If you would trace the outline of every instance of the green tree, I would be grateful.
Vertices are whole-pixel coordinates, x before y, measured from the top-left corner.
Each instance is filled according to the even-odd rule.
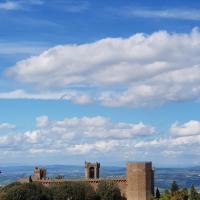
[[[84,183],[85,191],[85,200],[97,200],[97,196],[95,191],[94,190],[94,189],[90,184],[86,183]]]
[[[172,200],[188,200],[188,190],[186,189],[181,189],[183,190],[179,190],[175,192],[171,199]]]
[[[165,190],[163,194],[161,195],[160,200],[171,200],[171,192],[169,190]]]
[[[52,198],[49,189],[40,184],[36,183],[29,183],[25,184],[13,184],[9,185],[3,189],[3,193],[1,197],[1,200],[52,200]]]
[[[193,184],[191,187],[190,194],[190,195],[189,199],[192,200],[199,200],[199,198],[200,200],[199,195],[194,186]]]
[[[173,181],[171,185],[171,191],[172,197],[179,189],[179,187],[177,183],[175,182],[177,181]]]
[[[67,200],[65,199],[74,200],[94,200],[96,199],[96,195],[94,190],[93,189],[89,184],[81,182],[65,182],[63,183],[59,183],[61,184],[51,186],[50,188],[53,196],[53,200]]]
[[[157,187],[156,192],[156,199],[160,199],[160,195],[161,197],[159,189]]]
[[[187,188],[183,188],[182,191],[183,196],[183,200],[188,200],[189,196],[188,189]]]
[[[97,189],[97,195],[100,200],[121,200],[121,194],[119,189],[117,185],[112,181],[103,181],[99,183]]]

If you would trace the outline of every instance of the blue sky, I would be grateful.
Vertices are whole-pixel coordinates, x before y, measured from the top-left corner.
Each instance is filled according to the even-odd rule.
[[[152,160],[156,166],[183,166],[200,165],[199,155],[200,133],[200,57],[200,3],[196,1],[183,1],[144,0],[140,1],[118,0],[114,1],[80,0],[26,0],[10,1],[0,0],[0,130],[0,164],[81,164],[86,160],[94,161],[98,160],[107,165],[124,165],[127,160]]]

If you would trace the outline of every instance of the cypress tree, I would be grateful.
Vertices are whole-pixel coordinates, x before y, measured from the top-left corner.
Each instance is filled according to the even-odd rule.
[[[160,199],[160,192],[158,188],[156,190],[156,199]]]
[[[171,187],[171,194],[174,195],[176,191],[177,192],[179,190],[179,186],[177,185],[176,181],[173,181]]]
[[[198,193],[195,188],[193,184],[190,191],[190,200],[198,200],[199,199],[198,196],[199,196]]]

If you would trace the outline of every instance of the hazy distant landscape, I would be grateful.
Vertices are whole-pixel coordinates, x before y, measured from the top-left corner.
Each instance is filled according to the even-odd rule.
[[[160,188],[162,189],[169,188],[172,181],[176,180],[180,187],[185,187],[189,188],[193,183],[199,190],[200,188],[200,167],[195,167],[191,168],[157,168],[155,172],[155,186]],[[19,178],[26,177],[32,175],[34,166],[13,166],[5,167],[6,166],[2,167],[1,166],[2,174],[0,174],[0,183],[1,185],[5,185],[14,181]],[[64,175],[66,179],[67,178],[75,179],[76,178],[84,178],[84,170],[83,166],[74,166],[54,165],[49,165],[51,166],[46,166],[47,168],[47,176],[50,177],[54,177],[58,175]],[[101,177],[124,176],[125,174],[125,170],[127,170],[123,167],[101,167]]]

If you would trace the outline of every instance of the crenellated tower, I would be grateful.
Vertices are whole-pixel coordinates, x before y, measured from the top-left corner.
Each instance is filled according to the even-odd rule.
[[[85,178],[88,179],[99,179],[99,173],[100,175],[99,171],[100,167],[100,163],[96,162],[97,163],[92,163],[85,161]]]

